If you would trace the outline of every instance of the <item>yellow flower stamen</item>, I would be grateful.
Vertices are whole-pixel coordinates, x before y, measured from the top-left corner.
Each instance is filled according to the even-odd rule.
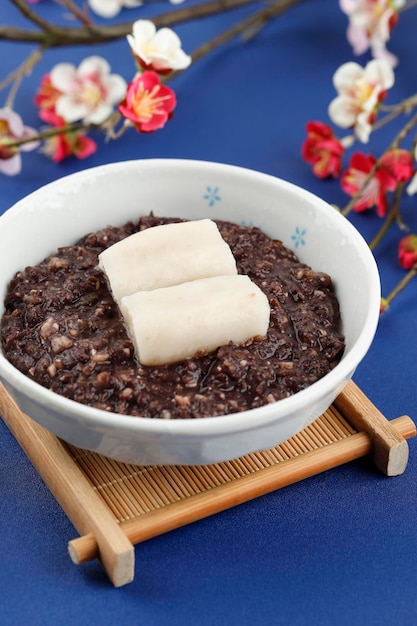
[[[9,131],[9,127],[8,123],[4,120],[0,118],[0,141],[9,139],[10,138]]]
[[[103,90],[100,85],[91,81],[87,81],[83,86],[80,96],[80,100],[92,109],[96,108],[100,103],[103,99]]]
[[[132,100],[132,109],[140,122],[147,122],[156,114],[161,113],[161,104],[170,97],[169,95],[163,96],[157,96],[160,89],[160,85],[155,85],[150,92],[141,83]]]

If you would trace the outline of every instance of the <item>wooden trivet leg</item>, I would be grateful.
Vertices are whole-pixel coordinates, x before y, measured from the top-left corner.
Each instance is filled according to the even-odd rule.
[[[132,581],[134,577],[134,547],[119,526],[113,515],[92,488],[85,476],[70,456],[59,439],[21,412],[0,382],[0,413],[12,433],[58,502],[81,534],[93,533],[97,543],[99,556],[108,575],[114,586],[119,587]]]
[[[357,430],[366,432],[371,436],[373,443],[373,450],[372,457],[376,466],[388,476],[397,476],[404,472],[408,462],[409,452],[408,444],[392,425],[353,381],[350,381],[334,402],[335,407],[340,410]]]

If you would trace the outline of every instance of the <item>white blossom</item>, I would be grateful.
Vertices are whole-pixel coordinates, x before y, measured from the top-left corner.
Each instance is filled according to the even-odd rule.
[[[144,65],[157,71],[172,70],[181,70],[187,68],[191,62],[191,57],[186,54],[182,49],[180,39],[175,32],[168,28],[161,28],[158,32],[153,22],[147,20],[138,20],[133,24],[132,35],[127,35],[127,39],[133,53],[139,60]]]
[[[110,67],[106,60],[98,56],[92,56],[83,60],[78,68],[69,63],[59,63],[52,70],[50,74],[51,83],[54,88],[60,91],[62,95],[56,101],[56,113],[69,123],[81,120],[87,123],[100,124],[112,113],[115,105],[124,97],[127,85],[124,79],[116,74],[110,74]]]
[[[30,127],[25,126],[20,116],[9,107],[0,108],[0,173],[12,176],[18,174],[21,170],[21,158],[20,151],[29,151],[39,147],[39,141],[36,140],[24,143],[18,147],[10,147],[6,144],[11,141],[30,138],[36,134],[36,130]]]
[[[111,18],[116,16],[124,7],[129,8],[134,8],[142,5],[143,4],[142,0],[88,0],[88,3],[91,9],[98,15],[105,18]]]
[[[353,128],[358,139],[365,144],[368,140],[380,101],[384,98],[386,90],[393,86],[395,78],[392,68],[384,59],[373,59],[363,69],[358,63],[350,62],[341,65],[333,76],[333,83],[338,95],[329,105],[328,112],[330,119],[341,128]]]
[[[405,4],[405,0],[340,0],[339,3],[342,11],[348,16],[349,22],[347,33],[347,38],[353,49],[354,55],[360,55],[370,49],[374,58],[383,58],[389,62],[394,67],[398,62],[398,58],[386,49],[386,45],[390,38],[392,28],[397,18],[398,10],[402,8]]]

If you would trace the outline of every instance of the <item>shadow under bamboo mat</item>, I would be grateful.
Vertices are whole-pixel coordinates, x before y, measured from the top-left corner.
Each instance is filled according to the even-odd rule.
[[[328,410],[303,430],[284,442],[268,450],[255,452],[230,461],[198,466],[137,466],[118,462],[95,453],[77,448],[60,440],[21,412],[0,384],[0,414],[80,534],[78,538],[71,540],[68,546],[71,558],[77,565],[93,558],[100,558],[109,577],[115,586],[122,586],[134,579],[134,552],[133,545],[306,478],[369,454],[382,472],[389,476],[402,474],[408,462],[408,446],[406,439],[416,435],[416,427],[408,415],[388,421],[351,380]]]

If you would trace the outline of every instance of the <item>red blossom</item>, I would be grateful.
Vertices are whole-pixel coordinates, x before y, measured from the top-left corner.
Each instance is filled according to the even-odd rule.
[[[43,115],[44,121],[52,126],[59,128],[65,126],[66,123],[64,119],[57,114],[54,110],[55,109],[45,109],[43,113]]]
[[[397,184],[407,182],[413,174],[413,165],[412,158],[407,150],[396,149],[386,152],[381,158],[379,167],[385,171]],[[396,188],[396,184],[394,188]]]
[[[176,105],[176,97],[174,92],[169,88],[161,83],[158,74],[153,71],[146,71],[134,79],[128,86],[125,99],[119,105],[119,112],[126,118],[131,121],[139,132],[152,132],[163,127],[170,117],[172,117],[172,112]]]
[[[39,107],[39,115],[44,122],[49,123],[48,119],[48,112],[55,112],[56,100],[63,94],[59,90],[52,86],[49,73],[42,78],[40,87],[34,98],[35,105]]]
[[[306,129],[308,137],[304,142],[302,146],[302,156],[306,162],[312,165],[312,171],[317,177],[322,179],[330,177],[337,178],[341,172],[342,164],[342,160],[345,150],[341,143],[334,134],[331,128],[322,122],[312,121],[307,124]]]
[[[401,239],[399,243],[398,252],[398,257],[400,265],[403,269],[409,270],[417,264],[417,234],[410,234]]]
[[[377,215],[381,217],[385,216],[387,209],[387,192],[395,190],[399,184],[407,181],[413,174],[412,158],[406,150],[397,149],[386,152],[380,160],[377,169],[362,191],[353,208],[357,213],[376,206]],[[351,157],[348,170],[341,176],[341,185],[343,190],[352,197],[356,195],[362,187],[377,161],[374,156],[356,152]]]
[[[83,159],[92,155],[97,150],[97,143],[93,140],[83,133],[79,131],[70,131],[61,133],[46,140],[43,150],[44,153],[51,157],[54,162],[58,163],[70,156],[75,156],[76,158]],[[44,121],[57,128],[63,128],[66,124],[65,120],[59,116],[52,110],[44,109],[42,118]]]
[[[97,144],[90,138],[82,133],[71,132],[73,133],[62,134],[48,140],[48,141],[52,142],[53,147],[52,160],[57,163],[71,156],[74,156],[79,159],[84,159],[95,153],[97,149]]]

